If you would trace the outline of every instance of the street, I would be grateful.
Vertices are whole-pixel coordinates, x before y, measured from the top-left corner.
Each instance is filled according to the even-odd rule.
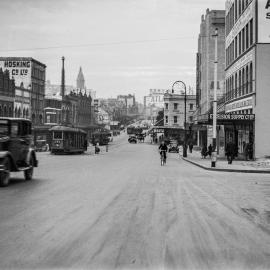
[[[38,153],[39,167],[35,170],[34,181],[24,182],[22,174],[14,174],[12,182],[9,187],[0,189],[0,268],[46,269],[70,268],[75,269],[214,269],[270,269],[270,186],[269,175],[261,174],[246,174],[211,172],[194,166],[182,160],[178,154],[169,154],[166,166],[161,167],[157,146],[148,143],[128,144],[126,135],[121,135],[120,139],[114,141],[107,152],[103,149],[100,155],[89,154],[79,155],[52,155],[48,153]]]

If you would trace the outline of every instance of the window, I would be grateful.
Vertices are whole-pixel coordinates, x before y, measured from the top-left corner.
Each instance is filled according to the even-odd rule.
[[[11,125],[11,136],[17,136],[18,134],[18,129],[19,131],[18,124],[17,122],[12,122]]]
[[[250,71],[249,69],[250,75],[250,91],[252,94],[253,88],[253,67],[251,62],[250,67]]]
[[[193,122],[193,116],[189,116],[189,122]]]
[[[249,92],[249,79],[248,66],[246,68],[246,94],[250,93]]]
[[[250,24],[250,47],[253,43],[253,19],[251,19]]]
[[[237,46],[238,42],[238,38],[236,35],[235,40],[235,58],[237,58],[238,54]]]
[[[177,110],[178,108],[178,104],[176,103],[174,103],[174,110]]]
[[[235,75],[235,97],[239,96],[238,95],[238,93],[237,82],[238,82],[237,73]]]
[[[165,109],[168,110],[168,103],[165,103]]]
[[[246,34],[246,49],[250,48],[249,47],[249,24],[247,24],[246,27],[246,32],[245,30]]]
[[[165,123],[168,123],[168,116],[165,116]]]
[[[174,116],[174,124],[177,124],[177,116]]]
[[[53,134],[54,139],[62,139],[62,132],[60,131],[54,131]]]
[[[189,104],[190,110],[193,110],[193,104],[191,104],[193,103]]]
[[[239,34],[239,48],[238,46],[239,50],[239,55],[241,55],[241,51],[242,47],[241,42],[242,42],[241,31]]]
[[[245,50],[245,30],[244,32],[245,29],[246,28],[242,29],[242,54]]]

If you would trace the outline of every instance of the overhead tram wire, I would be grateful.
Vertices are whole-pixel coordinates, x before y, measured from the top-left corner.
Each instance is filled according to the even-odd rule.
[[[179,40],[190,39],[194,39],[197,37],[193,37],[189,36],[191,37],[183,37],[169,38],[159,39],[147,40],[127,41],[112,42],[102,43],[79,44],[77,45],[61,45],[57,46],[39,47],[34,48],[8,49],[0,49],[0,52],[8,52],[27,51],[47,50],[55,49],[74,48],[93,47],[98,46],[123,45],[136,44],[140,44],[156,42],[170,41]]]

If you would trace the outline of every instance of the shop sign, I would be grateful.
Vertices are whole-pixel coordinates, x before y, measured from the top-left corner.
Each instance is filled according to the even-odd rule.
[[[2,70],[8,70],[9,72],[11,78],[12,76],[15,80],[15,84],[19,86],[22,82],[26,88],[30,86],[28,85],[31,85],[31,61],[29,60],[19,60],[13,61],[7,60],[3,60],[1,61],[0,62],[0,68],[4,69]]]
[[[258,15],[257,13],[258,21],[258,43],[270,43],[270,0],[258,0]]]
[[[250,98],[244,99],[228,104],[225,105],[225,111],[228,112],[237,110],[242,109],[249,109],[253,107],[253,99],[252,97]]]
[[[217,120],[230,120],[247,121],[251,121],[255,120],[255,114],[235,114],[227,113],[225,114],[217,114]],[[209,117],[210,120],[213,120],[213,114],[210,114]]]

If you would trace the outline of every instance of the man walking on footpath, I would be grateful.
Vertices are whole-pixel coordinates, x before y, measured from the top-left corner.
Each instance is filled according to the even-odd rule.
[[[233,144],[231,139],[229,139],[229,141],[226,146],[226,149],[225,149],[228,162],[228,164],[232,164],[233,159],[234,159],[235,148],[234,144]]]

